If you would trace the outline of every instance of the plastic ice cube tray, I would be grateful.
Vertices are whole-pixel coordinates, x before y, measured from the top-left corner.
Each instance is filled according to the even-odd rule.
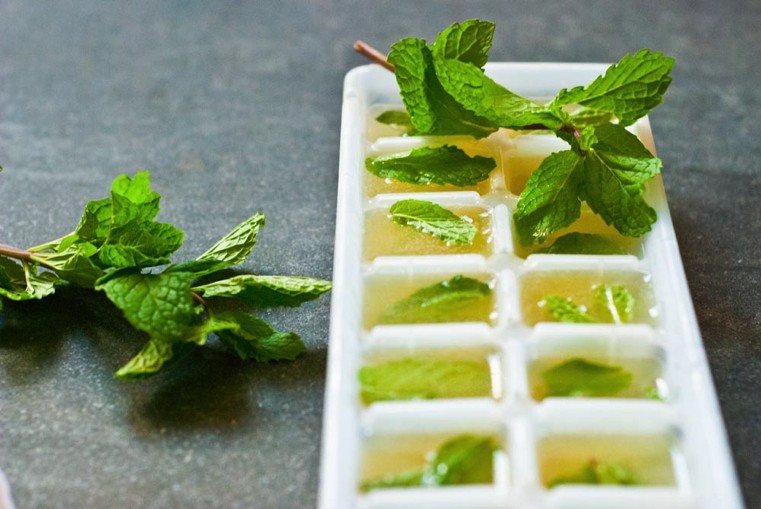
[[[372,65],[356,68],[346,75],[343,104],[333,293],[319,501],[321,509],[539,508],[740,508],[742,504],[660,177],[650,182],[645,197],[658,213],[658,220],[649,234],[624,246],[628,255],[539,255],[522,249],[514,239],[511,215],[528,173],[517,166],[563,148],[561,142],[550,136],[502,132],[479,141],[466,137],[409,137],[373,120],[383,109],[403,109],[393,73]],[[454,351],[488,360],[492,379],[492,394],[471,398],[378,402],[365,405],[360,398],[358,371],[374,358],[414,357]],[[492,484],[361,490],[363,462],[380,451],[393,466],[395,447],[400,453],[462,433],[487,434],[500,446],[493,462]],[[378,234],[365,218],[401,199],[415,197],[450,207],[478,207],[487,219],[489,243],[478,253],[413,255],[392,247],[391,239],[382,237],[379,250],[369,256],[364,243]],[[644,310],[629,323],[616,325],[550,323],[522,308],[542,281],[554,285],[569,275],[587,281],[626,280],[640,286],[638,300]],[[371,309],[394,288],[403,287],[410,291],[460,274],[490,282],[495,296],[489,313],[470,322],[378,326]],[[384,182],[364,170],[366,157],[445,143],[494,158],[497,166],[485,183],[462,189],[439,186],[411,186]],[[621,366],[642,362],[656,370],[658,399],[621,395],[606,397],[543,397],[537,393],[531,367],[550,360],[577,357],[601,359]],[[516,93],[535,98],[552,97],[558,90],[590,82],[608,67],[600,64],[491,63],[485,72]],[[567,462],[606,454],[611,461],[641,461],[640,482],[635,486],[564,484],[548,488],[548,476]],[[652,152],[656,151],[646,117],[630,128]],[[574,229],[605,232],[590,213]],[[662,478],[649,484],[646,479],[657,474]]]

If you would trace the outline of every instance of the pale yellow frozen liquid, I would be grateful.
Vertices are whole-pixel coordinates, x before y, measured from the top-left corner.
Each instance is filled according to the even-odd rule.
[[[435,456],[437,449],[443,444],[458,435],[450,433],[423,433],[419,434],[395,434],[371,437],[364,442],[360,473],[360,483],[389,474],[396,474],[422,467]],[[499,440],[494,440],[501,447],[494,455],[505,454]]]
[[[540,402],[547,396],[547,389],[542,375],[548,370],[553,368],[573,359],[579,359],[612,367],[620,367],[632,375],[631,384],[625,389],[613,395],[608,395],[604,397],[625,398],[646,398],[656,394],[664,398],[665,383],[662,378],[662,364],[658,359],[642,357],[588,356],[573,355],[564,357],[540,357],[529,364],[529,380],[531,397]]]
[[[577,474],[591,461],[618,465],[627,469],[633,476],[637,485],[651,486],[656,485],[664,485],[671,486],[675,484],[675,477],[670,452],[671,440],[668,436],[658,435],[609,435],[592,434],[588,435],[553,435],[542,438],[537,444],[541,482],[546,486],[559,477],[565,477]]]
[[[365,360],[364,366],[377,366],[401,361],[412,358],[427,361],[434,363],[438,361],[461,361],[469,363],[477,370],[478,378],[475,385],[457,387],[457,394],[441,394],[441,398],[456,397],[491,397],[498,400],[502,395],[502,389],[500,381],[503,377],[500,358],[496,352],[479,348],[443,348],[439,349],[410,349],[403,353],[395,352],[376,353]],[[424,384],[426,380],[419,380]],[[377,388],[382,390],[382,386]]]
[[[393,220],[387,209],[378,209],[369,211],[365,215],[365,226],[363,248],[363,258],[368,261],[380,256],[429,255],[458,254],[476,253],[488,256],[491,252],[493,247],[490,214],[482,208],[476,207],[459,207],[455,208],[446,206],[446,208],[475,226],[477,231],[472,243],[464,245],[450,244],[428,233],[422,232],[409,225],[401,225]]]
[[[635,301],[631,323],[655,324],[657,312],[648,276],[636,272],[570,271],[538,271],[525,274],[520,280],[520,298],[523,321],[528,325],[532,326],[539,322],[556,321],[547,309],[544,300],[547,296],[556,295],[572,299],[574,304],[585,306],[587,310],[594,309],[594,291],[598,285],[622,285],[634,296]]]
[[[390,276],[368,278],[365,285],[364,300],[363,326],[367,329],[380,324],[423,323],[466,322],[483,322],[493,325],[496,320],[494,283],[488,277],[465,275],[490,284],[492,290],[490,294],[477,299],[465,300],[454,309],[450,310],[444,317],[437,313],[432,316],[427,316],[421,312],[420,319],[415,321],[395,320],[391,317],[383,316],[388,308],[399,301],[408,297],[417,291],[434,284],[449,280],[453,275],[400,276],[396,275]]]

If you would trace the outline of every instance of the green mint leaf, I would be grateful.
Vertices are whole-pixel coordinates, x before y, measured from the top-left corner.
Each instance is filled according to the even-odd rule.
[[[146,172],[137,172],[133,178],[126,175],[121,175],[114,180],[111,187],[112,217],[112,228],[123,226],[136,220],[143,221],[152,221],[158,213],[160,208],[160,195],[150,190],[150,174]]]
[[[527,245],[542,241],[557,230],[571,224],[580,217],[581,205],[580,197],[583,174],[583,158],[573,151],[569,150],[551,154],[540,165],[529,178],[518,203],[513,218],[521,243]]]
[[[619,366],[613,366],[595,362],[591,362],[581,358],[575,358],[552,367],[541,374],[547,389],[547,396],[556,397],[597,397],[612,396],[629,387],[632,381],[632,374]]]
[[[440,33],[431,48],[435,59],[454,59],[469,63],[479,68],[483,67],[488,59],[488,53],[491,47],[494,32],[496,27],[494,23],[474,19],[459,23],[455,23]]]
[[[379,401],[446,398],[485,397],[491,395],[491,375],[487,364],[473,361],[453,359],[426,359],[406,358],[362,367],[359,372],[360,389],[362,401],[367,404]]]
[[[549,481],[546,485],[550,488],[563,484],[584,484],[607,485],[620,485],[624,486],[637,484],[636,478],[630,470],[620,465],[613,463],[603,463],[592,459],[577,472],[566,476],[559,476]]]
[[[130,361],[119,369],[114,375],[116,378],[124,380],[134,380],[143,379],[154,375],[171,364],[175,363],[195,349],[196,345],[189,343],[174,343],[161,340],[151,339],[146,344]]]
[[[399,473],[389,473],[374,479],[364,481],[360,486],[361,492],[376,489],[399,487],[414,487],[418,486],[431,487],[453,485],[480,484],[493,483],[493,467],[494,453],[498,448],[493,439],[489,437],[470,435],[459,435],[448,440],[437,449],[433,458],[422,467]]]
[[[96,289],[104,291],[109,299],[124,312],[126,319],[135,327],[147,333],[152,339],[169,342],[182,342],[192,335],[191,330],[199,321],[194,309],[194,301],[190,286],[192,275],[187,273],[153,274],[143,274],[135,272],[129,272],[109,278],[106,282],[98,282]]]
[[[593,126],[610,123],[614,118],[612,113],[604,111],[592,109],[593,108],[582,108],[571,114],[571,120],[574,126],[578,128],[583,128],[589,126]]]
[[[407,38],[394,44],[388,56],[388,62],[394,65],[396,79],[406,108],[410,115],[411,122],[416,133],[437,135],[456,134],[470,135],[478,138],[487,136],[496,130],[496,126],[492,126],[463,107],[444,91],[436,76],[431,51],[423,39]]]
[[[435,148],[427,147],[418,148],[406,153],[369,158],[365,161],[367,170],[379,177],[417,184],[448,184],[462,187],[475,185],[487,178],[496,165],[493,159],[481,156],[470,157],[462,150],[453,146],[447,145]]]
[[[374,119],[380,123],[388,125],[404,127],[412,127],[410,115],[406,111],[394,110],[387,110]]]
[[[662,160],[652,155],[636,136],[624,128],[614,124],[605,124],[586,128],[582,133],[581,143],[584,149],[592,151],[606,166],[609,171],[627,188],[637,190],[649,180],[660,172],[662,168]]]
[[[296,307],[305,302],[313,300],[330,290],[332,286],[330,282],[307,277],[293,276],[274,276],[240,275],[193,288],[203,297],[233,297],[255,307],[274,307],[279,306]]]
[[[81,242],[71,245],[60,252],[42,257],[40,257],[40,261],[44,262],[45,266],[55,271],[60,278],[86,288],[93,288],[97,280],[104,275],[104,271],[95,265],[91,258],[97,251],[96,247],[88,242]],[[38,258],[33,256],[33,260]]]
[[[422,322],[431,323],[448,321],[452,317],[452,313],[467,303],[487,298],[491,295],[492,291],[488,284],[481,281],[460,275],[457,275],[450,279],[418,290],[408,297],[397,302],[388,307],[379,318],[379,323],[415,323]]]
[[[38,264],[24,264],[23,266],[8,258],[0,256],[0,297],[4,297],[14,301],[22,301],[43,298],[54,293],[56,286],[61,282],[53,273],[44,271],[40,272]]]
[[[455,101],[478,117],[484,119],[491,125],[515,129],[525,129],[539,124],[551,129],[561,129],[564,117],[558,109],[551,109],[516,94],[503,87],[488,77],[478,67],[458,60],[442,59],[435,59],[434,64],[437,77],[443,88]]]
[[[146,222],[140,223],[132,222],[111,230],[106,242],[100,249],[98,256],[100,263],[106,267],[122,268],[129,267],[145,267],[161,265],[169,263],[171,254],[181,246],[184,236],[183,232],[170,224],[154,222]]]
[[[438,449],[435,457],[427,467],[422,483],[427,486],[461,485],[466,484],[485,484],[493,482],[493,465],[494,453],[497,447],[492,438],[488,437],[468,435],[461,435],[446,442]]]
[[[411,199],[397,201],[390,209],[391,218],[400,225],[410,226],[424,233],[435,236],[448,244],[461,245],[471,244],[477,232],[476,225],[458,216],[449,210],[437,204],[428,201]]]
[[[621,285],[601,285],[595,288],[594,293],[595,303],[600,310],[600,314],[606,317],[606,320],[618,324],[627,323],[631,321],[633,317],[636,300],[630,291],[625,287]]]
[[[626,55],[616,64],[612,66],[601,76],[585,87],[576,87],[570,90],[562,89],[553,102],[556,105],[577,104],[612,113],[618,118],[621,125],[630,125],[661,103],[665,92],[671,82],[670,72],[674,64],[674,59],[643,48],[634,55]]]
[[[579,306],[575,305],[571,299],[555,295],[545,296],[543,300],[549,312],[557,321],[571,323],[597,323],[598,321]]]
[[[213,260],[226,263],[230,266],[238,265],[247,259],[256,243],[259,231],[265,224],[265,215],[258,213],[240,224],[203,254],[197,260]]]
[[[300,337],[293,333],[286,333],[277,331],[266,322],[248,313],[233,311],[229,311],[218,314],[216,319],[229,323],[235,324],[235,327],[226,328],[217,332],[222,343],[237,353],[242,360],[253,359],[259,362],[282,360],[293,360],[306,351],[306,347]]]
[[[256,243],[260,229],[265,225],[265,215],[257,213],[240,224],[224,237],[217,242],[208,250],[195,260],[173,265],[167,268],[166,272],[192,272],[196,278],[240,264],[247,259]]]
[[[595,152],[590,152],[584,159],[583,171],[585,184],[584,193],[588,206],[608,224],[613,226],[622,234],[635,237],[643,235],[651,230],[651,226],[657,219],[656,211],[646,203],[643,197],[644,190],[643,186],[629,185],[620,178],[620,174],[611,167]]]
[[[545,248],[538,250],[537,253],[552,254],[576,254],[599,255],[620,255],[627,254],[627,250],[615,242],[599,235],[573,232],[557,238],[553,244]]]

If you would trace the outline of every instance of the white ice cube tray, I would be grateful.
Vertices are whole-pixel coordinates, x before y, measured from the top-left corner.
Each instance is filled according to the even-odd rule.
[[[516,153],[547,154],[563,147],[554,137],[501,132],[475,144],[470,137],[404,137],[373,120],[386,107],[401,109],[401,100],[393,74],[373,65],[356,68],[346,75],[343,103],[333,292],[319,501],[321,509],[533,508],[574,509],[642,508],[741,508],[742,502],[660,178],[650,182],[645,197],[659,215],[652,231],[631,246],[631,254],[602,256],[531,254],[525,259],[516,254],[511,218],[518,197],[510,191],[516,176],[509,173],[509,158]],[[398,440],[414,444],[414,437],[446,437],[460,433],[488,434],[496,439],[502,450],[495,456],[493,484],[359,491],[362,457],[370,450]],[[492,240],[487,254],[366,257],[363,251],[366,213],[412,196],[449,206],[481,206],[490,213]],[[638,323],[618,325],[550,323],[525,324],[518,300],[527,276],[579,271],[602,277],[607,274],[627,274],[645,281],[652,294],[652,305]],[[454,349],[488,358],[493,380],[493,397],[386,402],[363,405],[359,396],[358,369],[373,356],[418,355]],[[378,297],[365,292],[368,284],[388,277],[420,282],[418,288],[457,274],[472,275],[491,282],[496,297],[492,315],[484,322],[374,326],[364,317],[368,301]],[[531,398],[529,382],[529,365],[540,358],[603,355],[623,363],[634,358],[656,361],[661,368],[658,389],[664,401],[641,398]],[[549,489],[542,484],[541,455],[545,448],[589,438],[604,445],[608,441],[632,445],[625,454],[645,454],[639,444],[661,443],[665,459],[652,468],[666,468],[674,485],[630,486],[562,485]],[[495,158],[497,166],[485,184],[460,190],[437,187],[380,186],[365,168],[365,158],[446,142]],[[608,67],[600,64],[492,63],[485,70],[492,78],[519,94],[539,98],[553,96],[559,89],[589,83]],[[649,123],[646,117],[630,128],[651,151],[655,151]]]

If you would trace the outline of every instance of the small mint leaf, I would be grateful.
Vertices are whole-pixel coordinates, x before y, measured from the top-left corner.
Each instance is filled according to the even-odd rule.
[[[412,227],[419,231],[436,237],[448,244],[461,245],[471,244],[477,232],[476,226],[447,209],[437,204],[428,201],[411,199],[397,201],[389,210],[392,219],[398,224]]]
[[[293,333],[286,333],[277,331],[266,322],[251,314],[237,311],[230,311],[217,314],[217,319],[228,323],[235,324],[235,327],[226,328],[217,332],[222,343],[237,353],[242,360],[253,359],[260,362],[283,360],[293,360],[306,351],[306,347],[300,337]]]
[[[613,396],[629,387],[632,381],[632,374],[619,366],[614,366],[590,361],[580,358],[575,358],[559,364],[543,372],[541,376],[547,389],[546,395],[550,397],[598,397]]]
[[[674,64],[674,59],[643,48],[634,55],[626,55],[618,63],[613,65],[601,76],[585,87],[576,87],[570,90],[563,89],[552,102],[556,105],[577,104],[612,113],[623,126],[632,124],[662,102],[663,96],[671,82],[670,72]]]
[[[618,324],[627,323],[631,321],[633,317],[636,300],[630,291],[625,287],[621,285],[600,285],[594,289],[594,297],[596,305],[600,310],[601,314],[605,316],[606,320]]]
[[[143,274],[135,272],[129,272],[109,278],[105,283],[98,283],[96,289],[104,291],[109,299],[124,312],[126,319],[135,327],[147,333],[155,340],[170,342],[180,342],[192,336],[191,330],[198,322],[194,307],[193,295],[190,288],[191,274],[185,273],[157,274]]]
[[[598,321],[579,306],[575,305],[571,299],[555,295],[549,295],[542,300],[546,306],[548,311],[554,319],[561,322],[576,323],[597,323]]]
[[[431,48],[435,59],[454,59],[469,63],[479,68],[483,67],[488,59],[488,53],[491,47],[494,32],[496,27],[494,23],[475,19],[471,19],[460,23],[455,23],[440,33]]]
[[[384,311],[379,318],[381,324],[426,323],[446,322],[453,319],[455,313],[465,304],[480,300],[490,298],[492,291],[488,284],[473,278],[457,275],[448,280],[420,289],[408,297],[393,304]]]
[[[521,196],[513,217],[522,245],[529,245],[542,241],[557,230],[571,224],[580,217],[581,209],[580,195],[582,183],[583,158],[573,151],[569,150],[554,153],[547,157],[531,175]]]
[[[496,165],[494,159],[481,156],[470,157],[462,150],[453,146],[446,145],[441,147],[426,147],[415,149],[407,153],[369,158],[365,161],[367,170],[381,178],[388,178],[400,181],[423,185],[430,184],[448,184],[462,187],[475,185],[487,179],[489,175]]]
[[[359,372],[360,389],[362,401],[367,404],[379,401],[446,398],[487,397],[491,394],[491,375],[488,365],[484,362],[455,359],[431,359],[406,358],[362,367]]]
[[[255,307],[274,307],[279,306],[296,307],[305,302],[313,300],[330,290],[332,286],[330,282],[301,276],[274,276],[240,275],[193,288],[203,297],[233,297]]]

